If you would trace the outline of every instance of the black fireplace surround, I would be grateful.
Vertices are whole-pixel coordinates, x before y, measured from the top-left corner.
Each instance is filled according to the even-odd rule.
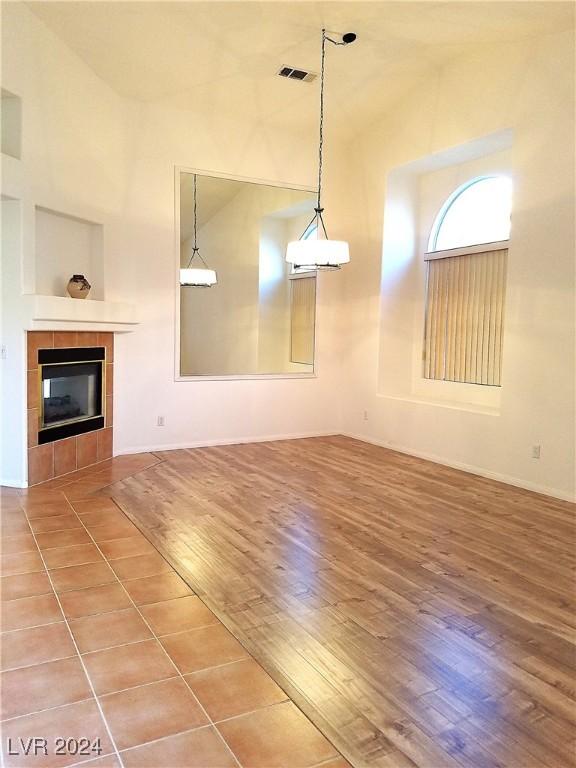
[[[105,347],[79,348],[62,348],[42,349],[38,351],[40,401],[38,443],[42,444],[103,428],[105,421],[104,407],[105,375]]]

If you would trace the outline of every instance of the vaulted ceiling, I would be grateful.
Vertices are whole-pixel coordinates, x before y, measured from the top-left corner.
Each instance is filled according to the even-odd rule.
[[[465,52],[471,46],[515,40],[567,28],[573,24],[573,5],[568,2],[379,2],[287,2],[280,0],[265,2],[90,2],[31,2],[27,5],[98,75],[120,95],[143,102],[162,102],[176,107],[202,109],[234,115],[252,115],[253,119],[296,128],[307,128],[317,121],[318,80],[308,84],[277,77],[278,68],[286,65],[318,72],[320,31],[323,25],[336,32],[356,31],[359,39],[353,45],[337,48],[330,46],[327,55],[327,106],[334,121],[349,129],[374,118],[406,91],[449,60]]]

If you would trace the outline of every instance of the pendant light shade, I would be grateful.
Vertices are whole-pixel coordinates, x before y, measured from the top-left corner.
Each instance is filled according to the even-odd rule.
[[[348,243],[344,241],[317,239],[300,240],[289,242],[287,248],[286,261],[296,266],[323,269],[338,269],[341,265],[350,262]]]
[[[191,255],[187,267],[180,269],[180,283],[181,287],[210,287],[217,283],[217,276],[215,271],[209,268],[200,253],[197,243],[197,177],[194,173],[193,180],[194,228],[193,236],[194,242]],[[190,267],[196,256],[202,266]]]
[[[216,271],[206,268],[180,268],[180,285],[184,287],[210,287],[217,283]]]
[[[350,261],[348,242],[329,239],[323,217],[323,209],[321,204],[322,188],[323,147],[324,101],[325,66],[325,54],[326,42],[330,42],[336,45],[348,45],[356,39],[355,33],[345,33],[340,40],[334,40],[326,35],[326,30],[322,28],[320,96],[319,138],[317,203],[312,220],[305,228],[299,240],[288,243],[286,254],[286,261],[294,266],[320,270],[337,269]],[[316,232],[316,238],[311,238],[307,236],[313,228]]]

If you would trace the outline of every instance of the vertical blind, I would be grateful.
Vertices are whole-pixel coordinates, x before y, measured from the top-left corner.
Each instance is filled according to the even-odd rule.
[[[428,263],[424,352],[424,378],[497,386],[501,386],[502,342],[506,279],[507,249],[502,249],[442,258],[433,258]]]
[[[291,362],[312,365],[314,361],[315,306],[316,277],[300,278],[290,280],[291,288],[291,343],[290,358]]]

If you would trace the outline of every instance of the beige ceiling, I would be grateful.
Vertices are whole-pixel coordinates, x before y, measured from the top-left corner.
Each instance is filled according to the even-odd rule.
[[[318,80],[310,84],[277,78],[276,71],[284,65],[319,71],[319,38],[321,26],[340,32],[353,31],[359,35],[356,43],[346,47],[329,47],[327,65],[327,105],[332,121],[350,129],[374,117],[436,68],[473,45],[524,38],[572,26],[574,6],[569,2],[387,2],[286,2],[279,0],[268,2],[90,2],[31,2],[27,5],[90,67],[119,94],[132,99],[231,114],[253,115],[254,119],[297,128],[310,127],[317,119]]]

